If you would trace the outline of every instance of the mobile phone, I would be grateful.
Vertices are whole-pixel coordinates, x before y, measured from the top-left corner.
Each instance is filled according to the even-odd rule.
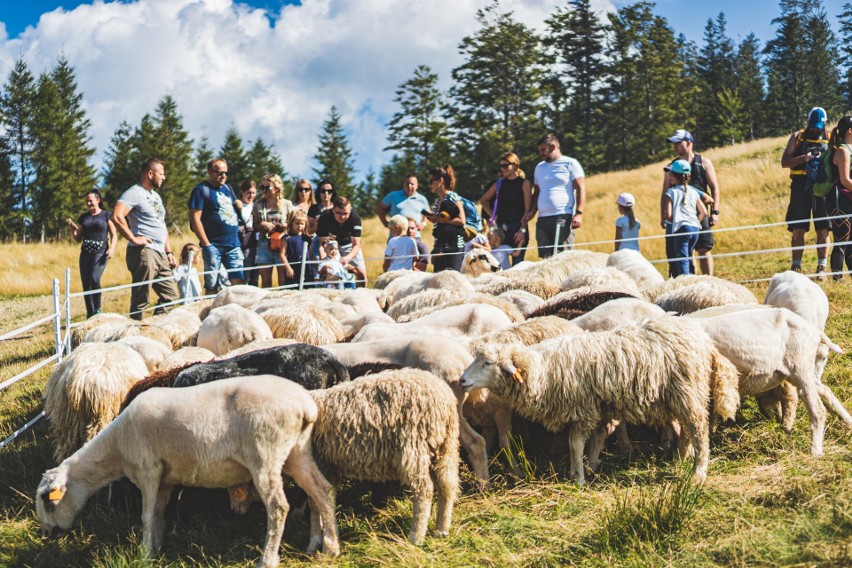
[[[431,216],[432,214],[432,212],[425,209],[423,210],[421,210],[421,214],[425,216]]]

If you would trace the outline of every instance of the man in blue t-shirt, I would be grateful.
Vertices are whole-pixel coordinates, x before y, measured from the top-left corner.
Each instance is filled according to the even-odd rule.
[[[422,210],[432,210],[428,199],[417,192],[418,186],[418,180],[414,174],[410,174],[405,178],[402,189],[394,191],[385,196],[376,206],[376,212],[379,219],[385,227],[389,227],[388,214],[392,217],[399,215],[409,218],[414,219],[417,224],[417,238],[420,238],[420,230],[424,226]]]
[[[232,189],[225,182],[228,172],[226,161],[220,157],[207,163],[208,179],[194,188],[189,199],[189,215],[190,227],[199,239],[204,265],[204,279],[205,295],[218,292],[220,281],[220,268],[224,265],[231,284],[241,284],[244,278],[243,271],[243,256],[238,235],[239,225],[238,209],[243,205],[237,199]]]

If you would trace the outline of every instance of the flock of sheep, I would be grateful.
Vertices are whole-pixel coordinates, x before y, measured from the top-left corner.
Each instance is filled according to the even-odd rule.
[[[821,379],[830,351],[842,352],[824,333],[829,304],[821,288],[797,272],[775,275],[762,305],[747,288],[715,277],[685,276],[665,281],[641,255],[626,249],[610,255],[574,250],[499,272],[492,256],[477,251],[465,259],[463,273],[389,272],[379,278],[374,289],[345,290],[269,291],[247,286],[228,287],[213,300],[188,305],[140,323],[111,313],[96,316],[73,330],[74,351],[56,367],[47,384],[44,402],[59,467],[46,471],[37,491],[37,514],[46,535],[67,530],[92,493],[124,476],[142,491],[143,545],[151,554],[163,543],[163,512],[175,485],[228,489],[233,511],[243,514],[254,500],[266,506],[268,526],[261,566],[277,566],[288,505],[281,473],[306,492],[311,515],[309,551],[339,554],[334,489],[342,479],[401,483],[412,495],[411,543],[424,541],[434,493],[438,493],[435,535],[447,535],[458,490],[460,445],[480,485],[489,486],[487,440],[508,450],[514,413],[557,433],[568,429],[570,474],[581,485],[587,469],[596,470],[605,438],[614,431],[626,441],[626,424],[654,425],[675,438],[680,457],[693,457],[696,480],[707,478],[710,430],[718,421],[734,418],[742,397],[755,395],[766,414],[774,413],[788,432],[792,427],[799,396],[805,401],[812,433],[811,454],[822,455],[826,403],[852,429],[852,417]]]

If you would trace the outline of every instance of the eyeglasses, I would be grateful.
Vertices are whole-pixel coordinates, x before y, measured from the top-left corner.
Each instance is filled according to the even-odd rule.
[[[502,162],[498,164],[500,169],[506,169],[515,164],[513,164],[506,162]]]
[[[229,171],[212,170],[211,169],[211,173],[213,173],[216,177],[220,177],[227,176]]]
[[[334,190],[318,190],[318,193],[323,194],[330,194],[334,193]]]

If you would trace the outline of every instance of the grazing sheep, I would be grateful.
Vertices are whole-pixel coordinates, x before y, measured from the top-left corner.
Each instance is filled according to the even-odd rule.
[[[250,342],[223,355],[213,358],[216,360],[228,359],[235,356],[255,351],[278,347],[282,347],[295,344],[300,342],[293,339],[287,338],[271,338],[273,339],[258,340]]]
[[[489,388],[513,407],[519,414],[539,422],[554,433],[570,426],[570,470],[580,484],[584,482],[582,460],[585,443],[596,429],[613,419],[663,426],[676,419],[685,432],[682,451],[691,440],[695,450],[695,477],[701,481],[706,478],[709,455],[708,406],[711,384],[717,411],[726,418],[733,417],[739,402],[736,389],[736,370],[716,349],[696,322],[667,316],[636,326],[625,326],[612,331],[555,338],[530,347],[485,345],[476,350],[476,359],[462,375],[461,386],[467,391],[479,388]],[[595,469],[599,450],[590,447],[589,466]]]
[[[410,270],[403,269],[401,270],[397,270],[385,272],[378,276],[374,284],[374,290],[385,290],[389,284],[399,278],[411,275],[426,274],[424,273],[420,273]]]
[[[812,436],[811,453],[815,456],[822,456],[825,424],[825,409],[820,399],[824,400],[848,427],[852,429],[852,417],[833,393],[820,379],[827,361],[829,351],[843,353],[826,335],[801,317],[785,308],[763,307],[709,317],[695,317],[690,320],[697,322],[710,337],[720,352],[732,362],[740,372],[739,389],[741,396],[755,395],[777,387],[785,380],[795,386],[804,400],[809,416]],[[794,413],[782,417],[782,424],[788,433],[793,427]]]
[[[217,355],[221,355],[248,343],[256,340],[272,339],[273,335],[269,327],[261,316],[237,304],[233,303],[212,309],[200,328],[197,341],[198,346],[208,349]]]
[[[126,345],[130,347],[140,354],[145,362],[149,372],[153,372],[157,370],[165,359],[172,351],[161,343],[155,340],[142,336],[131,336],[120,339],[116,342]]]
[[[351,338],[364,327],[372,323],[394,323],[394,319],[383,312],[365,312],[345,319],[340,322],[346,338]]]
[[[144,360],[133,348],[118,342],[104,343],[83,343],[55,367],[48,380],[45,389],[45,412],[50,423],[51,437],[54,444],[54,456],[57,463],[68,457],[110,423],[118,413],[125,396],[134,383],[146,377],[149,372]]]
[[[627,274],[633,279],[640,289],[645,289],[662,284],[665,280],[658,270],[640,252],[630,249],[622,249],[610,254],[607,260],[607,266],[615,268]]]
[[[418,310],[401,315],[397,319],[397,323],[405,323],[417,320],[438,311],[454,306],[478,304],[489,305],[499,309],[514,323],[524,321],[525,317],[511,302],[486,294],[474,292],[465,294],[457,294],[454,299],[448,300],[441,304],[431,307],[425,307]]]
[[[415,334],[432,334],[453,336],[470,335],[478,335],[506,327],[514,323],[502,310],[495,306],[480,304],[465,304],[441,309],[416,320],[405,323],[384,324],[380,323],[367,325],[358,332],[352,339],[352,343],[370,341],[393,336]]]
[[[529,319],[549,315],[557,315],[561,317],[575,317],[581,313],[585,313],[609,301],[620,298],[636,298],[635,295],[620,290],[584,287],[558,294],[545,302],[542,306],[529,315]]]
[[[172,387],[186,387],[237,376],[268,374],[275,375],[289,379],[310,390],[328,387],[349,380],[348,370],[339,361],[322,349],[301,343],[291,345],[250,352],[228,358],[195,365],[183,370],[176,377]]]
[[[320,345],[342,341],[346,335],[337,319],[329,313],[312,306],[293,306],[288,308],[277,308],[265,311],[261,316],[268,326],[274,338],[289,338],[312,345]]]
[[[627,292],[638,294],[639,288],[634,280],[627,274],[615,268],[607,267],[602,268],[591,268],[576,271],[563,280],[560,286],[561,291],[568,291],[583,287],[617,289]]]
[[[577,326],[575,321],[569,321],[556,316],[543,316],[525,321],[500,330],[485,334],[479,337],[470,339],[467,344],[468,350],[473,352],[482,345],[487,344],[507,345],[518,344],[527,346],[539,343],[543,341],[564,335],[577,335],[583,333],[582,329]]]
[[[279,548],[289,507],[283,489],[282,470],[310,495],[312,508],[323,521],[322,531],[312,532],[309,548],[316,549],[321,543],[326,553],[339,554],[332,487],[317,468],[312,456],[310,436],[318,413],[316,404],[302,387],[276,377],[261,376],[236,378],[182,390],[154,389],[142,394],[108,427],[73,455],[43,475],[36,494],[37,515],[45,534],[52,537],[69,528],[92,493],[116,479],[126,477],[143,492],[143,545],[149,557],[161,547],[164,534],[164,510],[175,485],[219,488],[252,481],[267,510],[267,537],[259,567],[279,566]]]
[[[823,332],[829,313],[829,302],[822,288],[809,278],[799,273],[789,270],[773,276],[767,289],[763,304],[786,308],[797,314]]]
[[[606,331],[625,325],[635,324],[644,319],[650,319],[662,316],[667,313],[658,306],[641,299],[631,298],[618,298],[606,302],[578,317],[572,320],[573,324],[586,331]]]
[[[685,314],[706,308],[728,304],[759,304],[753,293],[743,286],[730,282],[722,280],[723,284],[711,281],[704,281],[672,290],[658,297],[654,303],[661,307],[664,311]]]
[[[411,295],[429,289],[452,289],[458,291],[475,291],[469,278],[455,271],[449,270],[436,273],[416,273],[414,277],[408,276],[398,279],[386,288],[384,292],[388,295],[391,304]]]
[[[402,299],[390,306],[387,311],[388,316],[395,320],[402,316],[419,310],[423,308],[443,305],[444,303],[460,296],[461,292],[451,289],[432,289],[416,293]]]
[[[353,290],[347,290],[345,296],[339,301],[343,304],[352,307],[356,314],[374,313],[383,311],[386,303],[385,294],[375,289],[359,288]]]
[[[351,317],[357,314],[356,310],[352,306],[339,302],[327,302],[323,304],[316,306],[313,309],[326,313],[330,315],[339,322],[349,317]]]
[[[514,304],[525,318],[529,316],[532,312],[544,303],[544,299],[540,297],[523,290],[509,290],[498,295],[498,298],[510,301]]]
[[[365,362],[347,367],[349,374],[351,380],[389,370],[397,370],[403,367],[395,363],[375,362]]]
[[[212,308],[216,308],[231,304],[236,304],[246,308],[250,308],[261,301],[269,295],[270,291],[249,285],[236,285],[227,287],[220,291],[213,300]]]
[[[165,359],[160,364],[157,370],[161,372],[170,370],[190,364],[206,362],[215,358],[215,354],[208,350],[200,347],[189,346],[177,350],[167,355]]]
[[[499,272],[501,268],[499,261],[485,249],[472,249],[463,257],[461,268],[461,273],[471,278],[475,278],[484,273],[490,273]]]
[[[112,313],[101,313],[95,315],[88,319],[78,324],[74,324],[71,334],[71,342],[72,348],[77,346],[84,342],[86,334],[90,331],[102,325],[109,323],[121,323],[125,325],[136,325],[138,322],[126,316]]]
[[[182,371],[191,367],[195,363],[189,363],[169,369],[158,371],[134,383],[125,396],[121,404],[119,412],[123,412],[136,397],[150,389],[157,387],[171,388],[177,375]]]
[[[504,270],[503,275],[515,274],[515,277],[501,279],[478,288],[479,292],[496,296],[511,290],[518,290],[525,291],[545,300],[549,299],[560,292],[559,285],[536,275],[531,275],[526,272],[519,272],[513,273]]]
[[[197,314],[185,308],[177,308],[166,314],[155,316],[147,320],[148,324],[161,329],[167,334],[171,341],[172,345],[172,349],[178,349],[185,346],[190,346],[195,344],[199,330],[201,326],[201,320]]]
[[[170,350],[172,349],[172,342],[168,335],[163,330],[148,324],[141,324],[134,321],[131,325],[123,322],[109,322],[90,330],[84,337],[84,343],[96,343],[113,342],[126,337],[140,336],[150,338],[159,342]]]

